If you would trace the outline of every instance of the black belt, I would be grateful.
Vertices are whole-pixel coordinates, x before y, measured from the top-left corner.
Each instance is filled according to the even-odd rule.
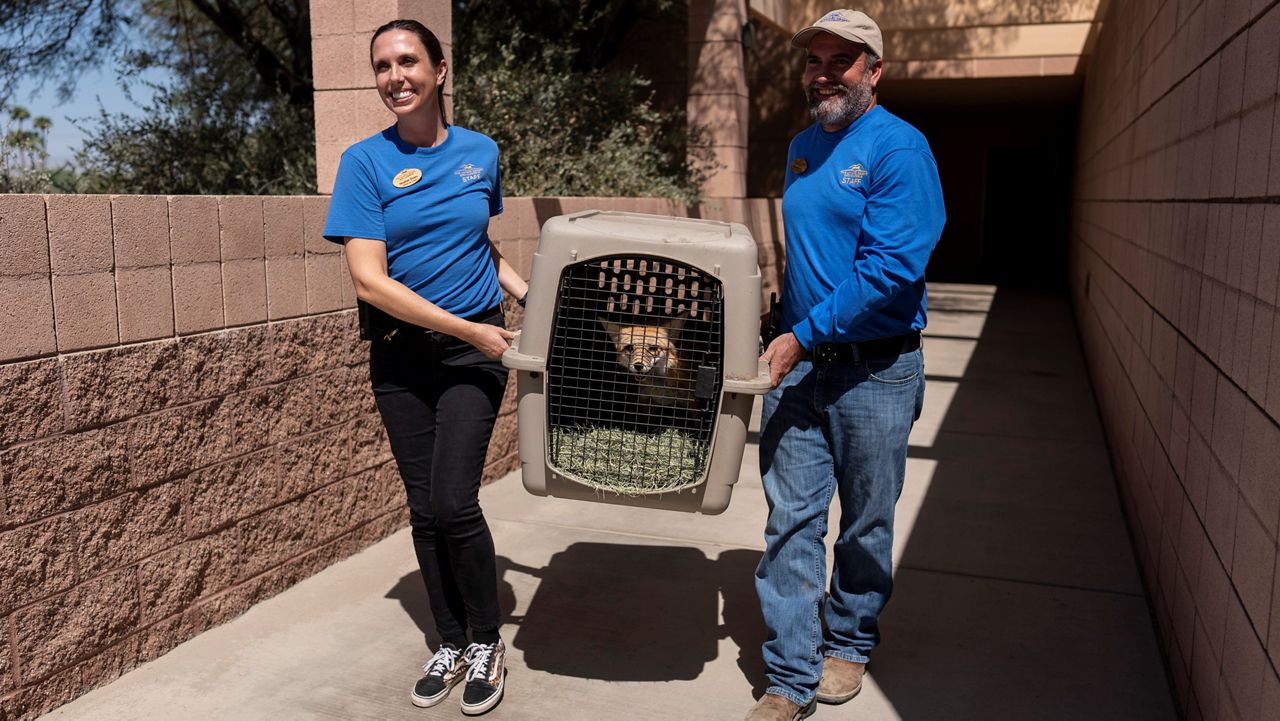
[[[902,354],[917,350],[921,344],[921,336],[918,330],[902,335],[870,340],[846,343],[818,343],[809,353],[809,357],[817,364],[850,362],[857,363],[869,360],[883,360],[892,359]]]
[[[438,339],[447,335],[398,319],[371,305],[360,300],[359,308],[360,336],[362,340],[370,340],[389,341],[399,333],[403,336],[424,339]],[[479,323],[501,312],[501,304],[463,319],[468,321]]]

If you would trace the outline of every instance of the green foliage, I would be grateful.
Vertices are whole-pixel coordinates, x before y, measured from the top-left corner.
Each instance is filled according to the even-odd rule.
[[[137,4],[136,0],[4,0],[0,6],[0,104],[7,103],[19,78],[32,73],[57,78],[54,84],[61,100],[70,100],[76,87],[77,75],[85,68],[94,67],[110,57],[110,52],[128,32]]]
[[[530,0],[514,5],[493,0],[471,0],[454,9],[455,87],[458,124],[489,134],[502,150],[504,192],[509,195],[661,196],[688,203],[696,202],[711,160],[696,136],[691,139],[683,109],[664,110],[654,106],[649,80],[633,67],[614,67],[620,40],[641,16],[683,22],[684,6],[671,0]]]
[[[261,89],[252,76],[236,72],[238,64],[231,62],[219,69],[189,76],[174,86],[153,86],[155,94],[143,116],[114,116],[100,110],[96,129],[90,133],[76,159],[84,170],[86,186],[111,192],[181,194],[307,194],[315,192],[313,113],[301,111],[282,97],[255,97]]]
[[[44,73],[67,66],[58,77],[73,86],[77,71],[101,62],[119,62],[129,88],[136,88],[145,72],[162,71],[163,83],[148,84],[155,93],[139,115],[111,115],[100,109],[97,117],[78,120],[87,124],[88,139],[76,158],[84,173],[75,183],[76,192],[246,194],[314,194],[314,120],[308,0],[61,0],[56,4],[21,0],[0,9],[0,17],[27,32],[15,47],[0,46],[0,70]],[[60,56],[56,50],[60,37],[69,54]],[[45,58],[34,66],[30,58]]]
[[[0,193],[43,193],[64,191],[75,186],[75,175],[68,167],[48,168],[47,138],[53,124],[49,118],[41,116],[31,118],[29,111],[23,106],[0,104],[0,113],[8,116],[0,137]],[[31,121],[31,129],[27,128],[27,121]]]
[[[686,160],[685,125],[683,113],[660,114],[647,99],[636,101],[637,91],[646,88],[647,82],[630,72],[544,70],[535,63],[520,63],[507,51],[499,50],[498,62],[483,66],[479,62],[465,70],[468,81],[455,80],[459,124],[490,134],[502,150],[504,191],[509,195],[547,196],[551,195],[660,196],[694,203],[703,174]]]
[[[16,77],[33,72],[58,77],[59,91],[67,98],[84,68],[117,60],[136,84],[144,71],[162,69],[164,80],[140,115],[87,118],[89,137],[77,158],[84,176],[57,181],[73,190],[131,193],[313,193],[314,187],[314,113],[308,0],[13,0],[0,4],[0,99],[6,98]],[[458,0],[454,10],[455,88],[460,123],[493,136],[503,150],[505,192],[511,195],[653,195],[694,202],[710,165],[710,153],[687,128],[683,109],[656,107],[648,78],[617,60],[618,49],[637,22],[656,19],[682,26],[687,11],[682,0]],[[5,150],[15,158],[30,156],[19,144]]]

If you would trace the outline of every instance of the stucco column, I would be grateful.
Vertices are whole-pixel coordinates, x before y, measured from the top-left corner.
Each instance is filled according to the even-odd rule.
[[[690,0],[688,5],[689,29],[689,86],[687,113],[690,127],[700,126],[719,166],[710,176],[703,191],[708,198],[744,198],[746,194],[748,107],[749,98],[742,40],[742,28],[749,18],[746,0]]]
[[[310,0],[313,63],[317,174],[318,191],[323,194],[331,193],[341,152],[351,144],[377,132],[393,123],[393,116],[378,99],[369,60],[369,47],[372,31],[388,21],[400,18],[414,19],[426,25],[441,41],[446,58],[451,63],[451,6],[449,0]],[[447,105],[452,93],[451,75],[446,87]]]

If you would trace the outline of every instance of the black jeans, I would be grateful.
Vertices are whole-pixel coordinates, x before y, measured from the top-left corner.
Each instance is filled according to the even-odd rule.
[[[494,635],[500,625],[494,543],[478,501],[485,455],[509,374],[499,361],[491,360],[463,340],[403,325],[390,341],[374,340],[371,345],[370,372],[375,399],[388,434],[391,448],[406,489],[414,546],[439,635],[446,641],[465,645],[466,633]],[[496,308],[471,320],[503,326],[502,312]]]

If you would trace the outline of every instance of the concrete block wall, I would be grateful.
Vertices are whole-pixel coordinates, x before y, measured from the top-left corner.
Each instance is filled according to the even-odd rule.
[[[1277,571],[1277,539],[1280,528],[1280,111],[1280,4],[1272,0],[1137,0],[1110,4],[1088,69],[1080,126],[1070,268],[1072,293],[1127,512],[1180,706],[1188,719],[1273,719],[1280,712],[1280,575]]]
[[[452,69],[452,13],[448,0],[309,0],[315,93],[317,186],[320,193],[331,193],[341,154],[347,147],[392,125],[395,119],[378,96],[369,54],[373,30],[390,21],[406,17],[421,22],[440,40],[446,61]],[[451,119],[452,75],[451,69],[445,87],[446,110]]]
[[[806,52],[790,46],[791,33],[770,23],[753,13],[755,27],[752,46],[745,51],[745,72],[750,95],[748,129],[750,150],[747,160],[747,193],[749,197],[781,197],[785,178],[787,153],[792,139],[810,123],[802,82]]]
[[[365,350],[356,337],[353,295],[340,248],[318,237],[328,200],[302,197],[22,196],[0,196],[0,543],[0,718],[27,719],[76,697],[388,534],[405,522],[401,489],[368,388]]]
[[[716,168],[708,174],[702,193],[709,198],[745,198],[747,194],[747,139],[749,102],[741,27],[750,19],[745,0],[688,0],[688,81],[687,116],[690,126],[701,126],[707,134],[703,141],[709,146]]]

